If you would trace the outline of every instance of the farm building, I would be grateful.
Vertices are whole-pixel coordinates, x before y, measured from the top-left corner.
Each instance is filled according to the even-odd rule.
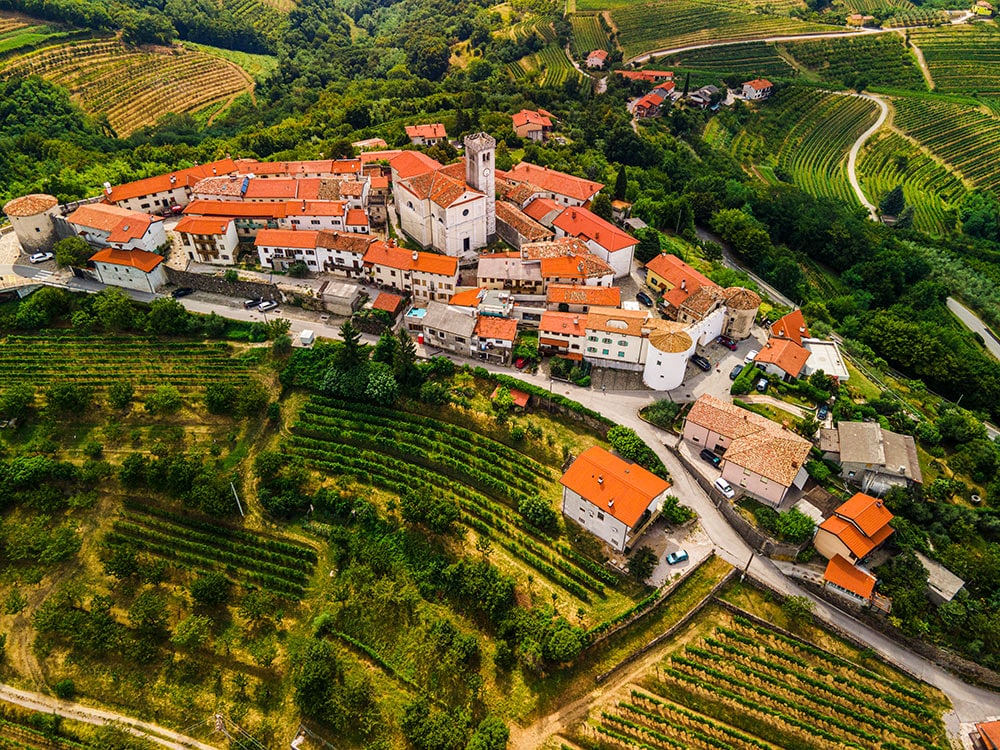
[[[128,250],[105,248],[89,258],[94,265],[99,281],[104,284],[131,289],[144,292],[155,293],[156,289],[166,283],[167,279],[162,264],[163,256],[140,250]]]
[[[588,68],[597,69],[603,69],[608,59],[608,52],[602,49],[598,49],[590,52],[587,57],[586,64]]]
[[[755,79],[743,83],[742,88],[742,92],[745,99],[750,100],[762,100],[768,98],[771,94],[773,90],[773,85],[768,79]]]
[[[856,485],[860,485],[863,491],[883,495],[893,486],[907,487],[916,484],[922,484],[922,474],[913,437],[892,432],[884,429],[876,422],[839,422],[835,428],[820,430],[820,448],[824,453],[824,457],[841,464],[841,477]]]
[[[421,146],[427,146],[434,145],[447,139],[447,135],[444,125],[440,123],[433,123],[435,124],[408,126],[405,127],[406,134],[412,145]]]
[[[575,522],[619,552],[625,552],[633,546],[636,540],[658,515],[670,487],[669,483],[636,464],[628,462],[596,445],[583,452],[572,464],[560,480],[563,487],[562,512],[566,518]]]
[[[31,194],[13,199],[4,205],[3,212],[7,216],[23,250],[29,253],[50,250],[58,238],[52,218],[58,211],[58,201],[54,196],[43,194]]]
[[[189,259],[199,262],[226,265],[235,263],[239,240],[234,219],[185,216],[176,226],[174,230],[180,237],[183,251],[187,253]]]
[[[952,600],[957,593],[964,587],[964,581],[940,563],[930,558],[916,550],[915,555],[928,573],[927,594],[929,599],[935,604],[939,606]]]
[[[895,530],[889,525],[894,516],[879,499],[858,492],[849,500],[838,507],[830,517],[824,520],[817,530],[814,540],[814,546],[819,553],[828,560],[838,555],[853,563],[864,559],[887,540]]]

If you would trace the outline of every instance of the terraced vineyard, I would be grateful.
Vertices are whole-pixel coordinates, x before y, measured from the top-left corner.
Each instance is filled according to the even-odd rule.
[[[946,12],[929,8],[915,8],[911,9],[902,9],[883,21],[882,26],[886,28],[900,28],[924,25],[931,26],[945,24],[949,21]]]
[[[220,4],[237,19],[248,24],[263,36],[270,39],[276,43],[280,34],[280,29],[285,20],[285,16],[295,5],[294,0],[221,0]]]
[[[89,35],[89,32],[79,31],[74,32],[66,28],[47,25],[40,21],[36,22],[31,20],[0,13],[0,57],[10,56],[23,48],[32,49],[48,42],[54,43],[60,40],[76,36]]]
[[[824,80],[837,85],[850,88],[881,86],[900,89],[926,90],[926,84],[913,55],[906,47],[903,38],[895,33],[788,43],[781,47],[799,62]]]
[[[992,190],[1000,189],[1000,171],[996,166],[1000,161],[1000,116],[995,112],[986,112],[973,105],[934,100],[900,98],[894,102],[896,113],[894,119],[895,126],[927,147],[930,151],[977,187]]]
[[[719,73],[720,75],[737,74],[748,77],[788,78],[795,75],[796,71],[778,52],[773,44],[761,42],[750,42],[744,44],[728,45],[723,47],[700,49],[662,58],[657,63],[677,68]]]
[[[899,675],[886,676],[813,644],[751,620],[710,606],[700,617],[699,637],[673,652],[634,686],[622,688],[615,703],[598,712],[577,739],[584,748],[608,747],[649,750],[680,748],[754,750],[888,747],[908,750],[948,748],[943,726],[922,688]]]
[[[916,8],[917,6],[909,0],[847,0],[843,4],[844,9],[854,13],[871,14],[881,13],[888,9],[896,9],[911,10]]]
[[[538,574],[580,602],[607,597],[606,586],[616,580],[613,575],[596,563],[575,553],[566,543],[546,537],[531,527],[516,509],[521,501],[538,493],[540,487],[554,481],[553,470],[507,446],[464,427],[392,409],[356,405],[315,396],[303,408],[283,449],[288,455],[300,457],[311,467],[326,474],[346,477],[396,493],[409,489],[451,496],[460,504],[463,522],[523,563],[537,578]]]
[[[580,75],[573,66],[563,49],[556,43],[552,43],[536,53],[527,56],[512,65],[511,69],[514,76],[520,78],[533,74],[538,75],[538,84],[542,86],[559,87],[568,79],[579,79]]]
[[[107,115],[109,122],[119,135],[125,136],[144,126],[152,125],[168,112],[186,112],[202,109],[211,104],[228,102],[238,95],[252,90],[252,80],[243,70],[228,61],[197,51],[176,47],[167,52],[154,52],[128,48],[116,39],[86,41],[48,47],[0,62],[0,76],[38,75],[67,88],[84,109],[96,115]]]
[[[994,26],[978,24],[970,26],[951,26],[930,30],[918,30],[910,32],[911,41],[921,49],[936,89],[942,92],[976,92],[981,95],[1000,95],[1000,31]]]
[[[234,356],[229,346],[223,343],[205,344],[186,342],[160,341],[138,337],[86,336],[52,333],[30,335],[11,335],[0,341],[0,382],[7,384],[24,382],[43,388],[55,382],[73,382],[103,390],[109,382],[124,380],[132,382],[138,394],[152,391],[157,385],[172,384],[183,393],[200,393],[206,382],[221,379],[238,380],[247,377],[248,367],[242,360]]]
[[[910,141],[895,133],[885,131],[867,143],[858,160],[858,176],[863,189],[871,202],[877,205],[884,196],[898,185],[902,185],[906,203],[914,207],[914,226],[919,230],[938,235],[946,234],[954,229],[955,221],[953,209],[967,193],[964,185],[942,165],[924,153]]]
[[[570,18],[572,28],[571,47],[572,54],[577,58],[585,58],[590,51],[598,49],[606,49],[608,45],[608,39],[607,34],[601,25],[599,16],[595,14],[586,15],[574,14]]]

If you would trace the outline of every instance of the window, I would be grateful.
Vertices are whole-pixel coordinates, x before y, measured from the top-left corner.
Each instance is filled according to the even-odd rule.
[[[578,350],[580,349],[580,345],[578,344],[571,344],[570,347],[571,349]]]
[[[413,209],[413,205],[411,201],[407,201],[407,207],[412,210]]]
[[[462,337],[456,336],[455,339],[456,342],[462,344],[466,343],[466,340]]]
[[[318,225],[321,223],[320,220],[316,219],[312,219],[310,223],[313,225]]]
[[[658,360],[657,359],[656,364],[657,366],[661,366],[662,365],[662,361]],[[661,376],[662,378],[662,375]]]
[[[139,206],[144,209],[148,209],[150,205],[149,203],[144,203]]]
[[[588,336],[588,341],[595,342],[598,340],[598,337],[594,336]]]
[[[461,216],[466,217],[469,215],[469,209],[464,209]]]
[[[489,153],[485,151],[482,155],[482,162],[486,164],[489,160]]]
[[[855,476],[856,472],[854,471],[849,471],[848,473],[848,477],[851,478],[852,478]]]
[[[601,353],[605,356],[609,355],[609,350],[607,349],[603,349]]]
[[[292,222],[293,225],[298,225],[300,224],[300,220],[296,219],[293,219]]]
[[[592,347],[587,347],[587,350],[585,350],[589,353],[593,353],[596,352],[596,348]]]
[[[445,337],[445,333],[442,331],[438,331],[437,334],[439,338],[444,339]]]
[[[625,357],[625,352],[623,351],[619,351],[617,354],[618,357],[623,358]]]
[[[612,343],[612,339],[608,338],[602,338],[601,343],[606,344],[610,344]]]
[[[619,340],[618,343],[619,346],[626,347],[628,346],[628,342],[625,340]]]
[[[598,520],[602,521],[606,518],[605,517],[604,513],[599,511],[597,515]]]

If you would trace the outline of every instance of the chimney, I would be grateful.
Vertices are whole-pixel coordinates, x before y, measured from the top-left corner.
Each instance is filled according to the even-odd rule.
[[[170,184],[172,185],[176,184],[176,177],[175,175],[171,175],[169,179]]]
[[[217,174],[217,170],[216,167],[213,167],[212,170],[213,175],[215,175]]]
[[[682,279],[680,286],[681,291],[686,290],[686,279]]]
[[[305,211],[306,209],[306,201],[304,198],[302,201],[302,211]]]
[[[412,259],[413,261],[417,261],[419,257],[419,253],[417,251],[413,251],[412,255]]]
[[[599,475],[597,479],[599,485],[603,485],[603,475]]]
[[[579,325],[579,317],[574,317],[573,320],[573,324],[575,325]]]
[[[577,214],[575,210],[572,210],[571,213],[571,218],[575,220],[577,216]]]
[[[614,504],[614,500],[613,498],[608,500],[608,507],[611,508],[612,508]]]

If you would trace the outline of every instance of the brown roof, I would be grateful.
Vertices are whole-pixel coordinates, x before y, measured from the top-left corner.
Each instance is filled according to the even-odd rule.
[[[537,222],[514,205],[505,201],[498,201],[496,205],[496,219],[509,226],[520,236],[530,241],[538,241],[554,237],[553,232]]]
[[[562,284],[550,284],[547,289],[547,302],[557,304],[561,303],[594,306],[619,307],[621,299],[621,290],[617,287],[611,287]]]
[[[497,189],[498,193],[501,197],[519,205],[524,205],[530,202],[539,192],[538,188],[527,183],[506,179],[500,179],[497,184]],[[545,199],[550,201],[554,206],[560,210],[563,208],[550,199]],[[537,216],[532,215],[532,218],[541,219]]]
[[[125,250],[105,248],[90,257],[90,261],[137,268],[145,273],[150,273],[164,260],[163,256],[141,250]]]
[[[372,304],[372,308],[386,311],[393,315],[397,314],[404,301],[403,297],[382,291],[380,291]]]
[[[478,196],[483,195],[468,186],[463,179],[457,179],[449,175],[442,169],[424,173],[400,182],[400,186],[404,187],[416,197],[422,200],[429,199],[443,208],[447,208],[452,205],[468,192]]]
[[[677,353],[689,351],[693,343],[691,337],[686,331],[683,324],[675,323],[676,328],[666,328],[661,325],[648,336],[650,345],[659,351],[667,353]]]
[[[547,258],[554,258],[567,256],[590,255],[590,251],[586,244],[577,238],[564,237],[550,240],[525,243],[521,246],[520,257],[526,261],[535,261]]]
[[[148,215],[135,212],[113,205],[98,203],[81,205],[65,218],[68,222],[92,229],[108,232],[113,231],[123,220],[142,217]]]
[[[202,179],[193,185],[192,191],[199,194],[233,196],[241,196],[244,182],[244,178],[237,176],[211,176]]]
[[[770,338],[754,359],[757,363],[774,365],[792,377],[798,377],[810,356],[810,352],[790,339]]]
[[[327,249],[338,250],[363,255],[367,249],[375,240],[372,236],[354,233],[345,233],[328,230],[318,230],[315,247],[322,247]]]
[[[618,70],[617,74],[632,80],[657,81],[663,79],[669,79],[673,77],[673,73],[670,71],[650,70],[634,71]]]
[[[648,332],[649,312],[642,310],[628,310],[612,308],[593,308],[586,315],[586,329],[595,330],[635,336],[641,336],[646,328]]]
[[[517,334],[517,321],[513,319],[503,318],[492,316],[480,315],[477,319],[475,330],[477,336],[481,338],[496,339],[513,342]]]
[[[759,307],[761,303],[760,297],[753,291],[740,287],[728,287],[724,292],[727,307],[732,309],[745,310],[755,309]]]
[[[660,478],[638,465],[624,460],[602,448],[595,446],[583,452],[573,463],[561,478],[561,484],[631,528],[638,522],[653,500],[663,494],[670,487],[670,483]]]
[[[541,167],[522,161],[511,169],[508,173],[511,179],[527,182],[540,188],[545,191],[567,196],[584,202],[588,201],[603,188],[603,184],[550,169],[546,167]]]
[[[722,292],[714,285],[710,286],[704,285],[698,288],[684,299],[680,306],[681,307],[700,319],[715,307],[722,297]]]
[[[3,207],[3,212],[9,217],[24,217],[33,216],[48,210],[59,204],[58,200],[53,196],[45,194],[30,194],[10,200]]]
[[[856,567],[838,553],[829,561],[824,576],[825,580],[839,587],[866,599],[870,598],[875,587],[876,579],[870,574]]]

